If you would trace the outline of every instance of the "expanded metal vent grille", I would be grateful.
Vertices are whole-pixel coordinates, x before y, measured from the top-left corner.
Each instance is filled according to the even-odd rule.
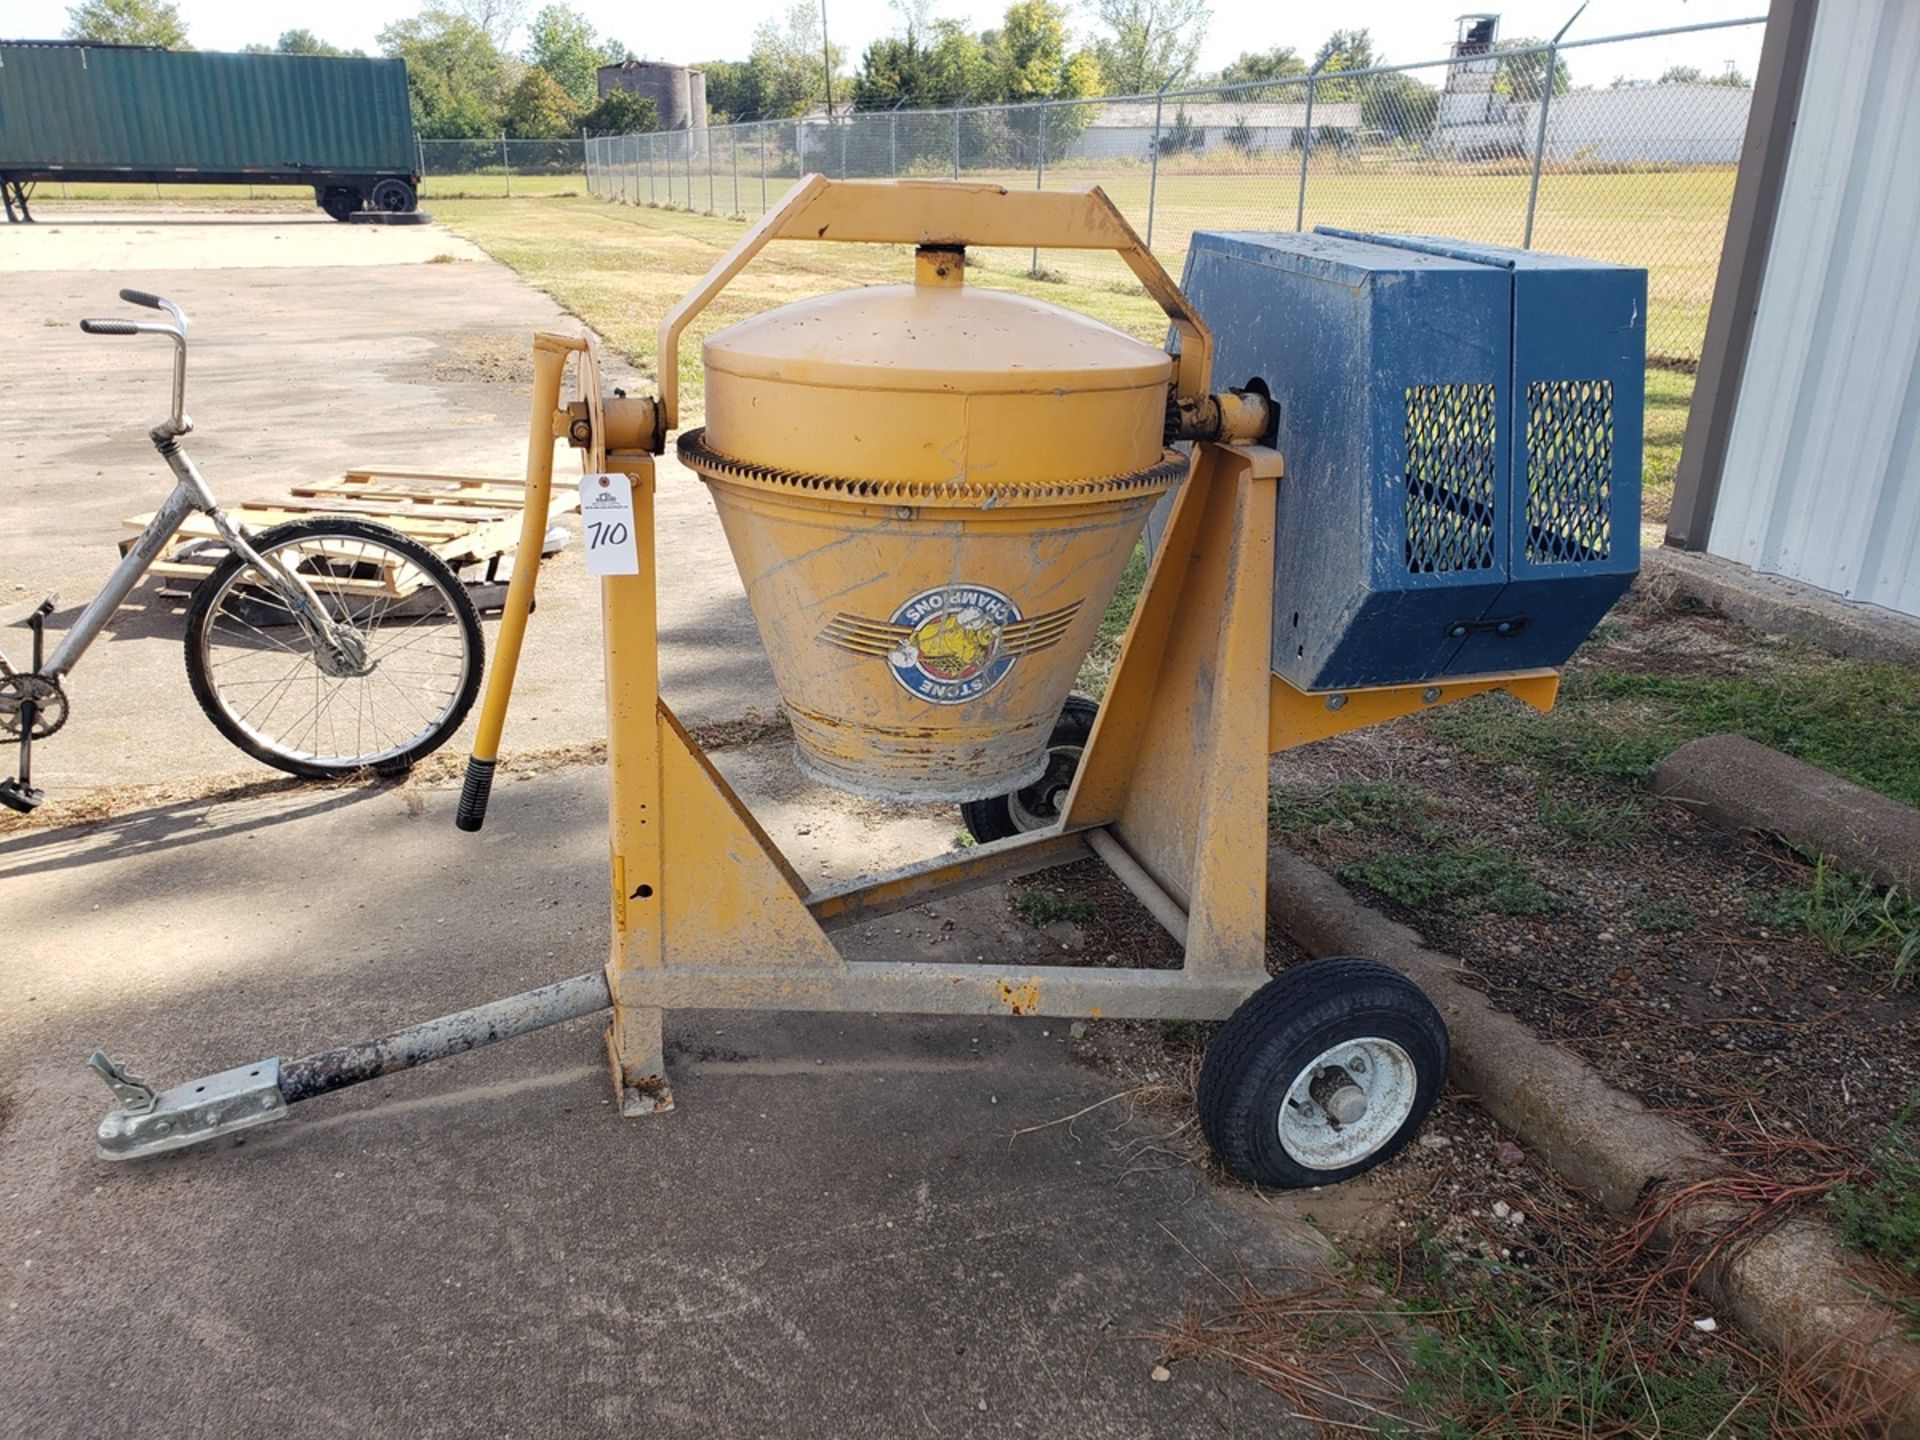
[[[1533,563],[1554,564],[1607,560],[1611,543],[1611,486],[1613,475],[1613,383],[1605,380],[1531,383],[1527,390],[1527,559]]]
[[[1494,564],[1496,436],[1493,384],[1444,384],[1406,388],[1405,544],[1407,569],[1413,573],[1443,573],[1489,568]]]

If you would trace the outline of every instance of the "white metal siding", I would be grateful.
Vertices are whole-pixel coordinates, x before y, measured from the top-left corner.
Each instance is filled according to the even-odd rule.
[[[1737,400],[1708,550],[1760,570],[1790,576],[1844,596],[1920,616],[1920,88],[1920,5],[1910,0],[1821,0],[1808,57],[1806,78],[1742,386]]]

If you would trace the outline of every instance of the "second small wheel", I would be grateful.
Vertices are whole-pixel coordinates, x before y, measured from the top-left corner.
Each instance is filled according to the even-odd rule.
[[[1448,1062],[1448,1034],[1438,1011],[1416,985],[1386,965],[1367,959],[1335,958],[1291,966],[1248,998],[1220,1029],[1204,1056],[1198,1090],[1199,1118],[1209,1145],[1228,1170],[1241,1179],[1278,1188],[1306,1188],[1349,1179],[1389,1159],[1414,1136],[1439,1094]]]
[[[1046,770],[1037,781],[1016,791],[985,799],[965,802],[961,807],[963,819],[974,839],[984,843],[1050,827],[1057,824],[1099,711],[1097,702],[1083,697],[1069,696],[1049,737]]]

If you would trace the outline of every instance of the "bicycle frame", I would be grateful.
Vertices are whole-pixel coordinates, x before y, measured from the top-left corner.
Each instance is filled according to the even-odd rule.
[[[178,443],[194,427],[184,410],[187,317],[169,301],[137,291],[122,290],[122,298],[170,313],[175,323],[171,326],[120,321],[83,320],[83,331],[104,334],[162,333],[176,346],[169,418],[149,432],[154,446],[176,478],[175,488],[131,545],[101,590],[88,602],[39,672],[55,682],[71,672],[110,618],[144,576],[192,511],[207,515],[223,542],[269,581],[312,641],[339,659],[354,664],[353,644],[300,574],[262,557],[249,543],[243,529],[227,519],[194,463]],[[15,674],[15,668],[0,651],[0,674]]]

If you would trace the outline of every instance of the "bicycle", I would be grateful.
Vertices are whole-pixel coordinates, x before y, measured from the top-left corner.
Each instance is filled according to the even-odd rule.
[[[476,608],[452,569],[421,544],[384,525],[349,516],[321,516],[280,524],[253,535],[226,516],[180,442],[194,427],[184,408],[189,321],[178,305],[160,296],[124,288],[121,299],[169,314],[172,323],[100,319],[79,322],[88,335],[167,335],[174,345],[171,412],[148,434],[177,481],[174,489],[57,646],[43,659],[45,621],[59,601],[50,596],[31,613],[32,668],[22,672],[0,651],[0,735],[20,742],[19,776],[0,781],[0,804],[26,814],[46,798],[31,782],[31,746],[63,728],[70,709],[64,682],[94,639],[194,511],[206,516],[219,537],[187,542],[186,553],[214,565],[189,600],[184,661],[192,693],[215,727],[243,752],[293,775],[323,779],[367,769],[383,774],[403,770],[444,743],[467,715],[481,681],[483,643]]]

